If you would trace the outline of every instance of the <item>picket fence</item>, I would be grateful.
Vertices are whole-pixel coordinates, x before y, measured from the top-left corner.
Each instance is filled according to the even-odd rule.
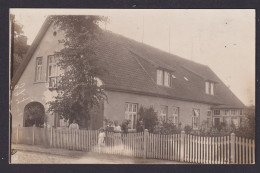
[[[62,129],[50,128],[24,127],[12,128],[12,143],[20,144],[39,145],[56,148],[84,151],[88,151],[108,154],[121,155],[146,158],[171,160],[191,163],[212,164],[251,164],[255,163],[255,140],[246,138],[236,137],[233,133],[229,136],[213,137],[206,137],[184,134],[186,133],[167,135],[149,133],[146,129],[144,132],[134,133],[128,133],[126,134],[122,133],[106,132],[105,143],[100,146],[98,144],[98,140],[99,130],[73,130],[66,128]]]

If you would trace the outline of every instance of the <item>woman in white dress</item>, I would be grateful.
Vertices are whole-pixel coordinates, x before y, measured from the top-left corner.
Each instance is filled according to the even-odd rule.
[[[101,147],[105,145],[104,140],[105,136],[105,132],[103,128],[102,129],[101,127],[100,132],[98,136],[98,144],[99,152],[101,152]]]
[[[118,147],[122,145],[121,136],[121,127],[119,125],[118,121],[115,121],[114,124],[115,125],[114,128],[114,138],[115,136],[114,145],[116,147]]]

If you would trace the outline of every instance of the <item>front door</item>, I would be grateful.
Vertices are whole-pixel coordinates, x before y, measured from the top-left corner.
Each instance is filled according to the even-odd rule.
[[[219,125],[220,127],[220,118],[214,118],[214,125],[218,127]]]

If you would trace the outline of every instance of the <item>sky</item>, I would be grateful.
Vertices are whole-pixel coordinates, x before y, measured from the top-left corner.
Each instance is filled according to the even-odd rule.
[[[48,15],[62,14],[69,15],[77,14],[86,15],[101,15],[109,17],[109,22],[101,25],[101,27],[132,39],[157,48],[169,53],[209,66],[242,102],[247,105],[255,104],[255,11],[247,9],[234,9],[230,10],[218,9],[201,10],[161,9],[140,10],[130,9],[44,9],[16,9],[12,8],[9,13],[15,14],[16,21],[23,25],[24,35],[28,37],[28,44],[32,43],[41,26]]]

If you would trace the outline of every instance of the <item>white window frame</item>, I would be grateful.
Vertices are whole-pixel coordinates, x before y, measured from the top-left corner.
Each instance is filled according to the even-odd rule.
[[[192,127],[194,130],[198,130],[199,128],[200,113],[200,109],[193,108],[192,113]]]
[[[219,119],[219,123],[221,123],[221,118],[219,117],[214,117],[213,120],[213,126],[216,126],[216,119]]]
[[[205,93],[210,95],[214,95],[215,86],[214,82],[206,81],[205,84]]]
[[[157,69],[157,84],[159,85],[163,85],[163,70]]]
[[[237,114],[237,110],[233,109],[231,109],[231,115],[236,115]]]
[[[35,82],[39,82],[42,81],[42,72],[43,62],[43,58],[41,57],[37,57],[36,60],[36,67],[35,78]],[[39,63],[40,62],[42,63]]]
[[[160,111],[159,118],[158,116],[159,121],[163,122],[164,120],[164,123],[167,119],[168,115],[168,106],[162,105],[160,107]]]
[[[179,107],[177,107],[173,106],[172,109],[172,114],[169,115],[168,120],[170,120],[171,124],[172,123],[177,127],[178,126],[179,118]]]
[[[210,85],[210,94],[213,95],[214,95],[214,83],[211,82]]]
[[[171,82],[170,77],[170,72],[166,71],[164,71],[164,86],[170,87],[170,80]]]
[[[161,69],[157,69],[157,80],[156,78],[157,82],[157,85],[169,87],[171,87],[171,81],[172,75],[170,71]]]
[[[213,110],[213,114],[216,115],[220,115],[221,114],[219,109],[215,109],[217,110]],[[220,113],[216,114],[216,112],[217,111]]]
[[[213,111],[209,110],[207,112],[207,126],[210,127],[212,126],[212,112]]]
[[[57,66],[58,60],[61,56],[61,54],[55,54],[53,55],[49,55],[48,57],[47,74],[49,84],[49,88],[57,88],[57,84],[59,79],[58,78],[62,73],[61,69]],[[50,70],[51,67],[51,72]]]
[[[209,85],[210,85],[208,81],[206,81],[205,84],[205,90],[206,94],[209,94]]]
[[[125,105],[125,119],[130,120],[129,129],[136,129],[137,122],[138,116],[137,111],[138,113],[138,105],[139,104],[135,103],[126,102]]]
[[[223,112],[224,115],[229,115],[229,110],[228,109],[224,109]]]

